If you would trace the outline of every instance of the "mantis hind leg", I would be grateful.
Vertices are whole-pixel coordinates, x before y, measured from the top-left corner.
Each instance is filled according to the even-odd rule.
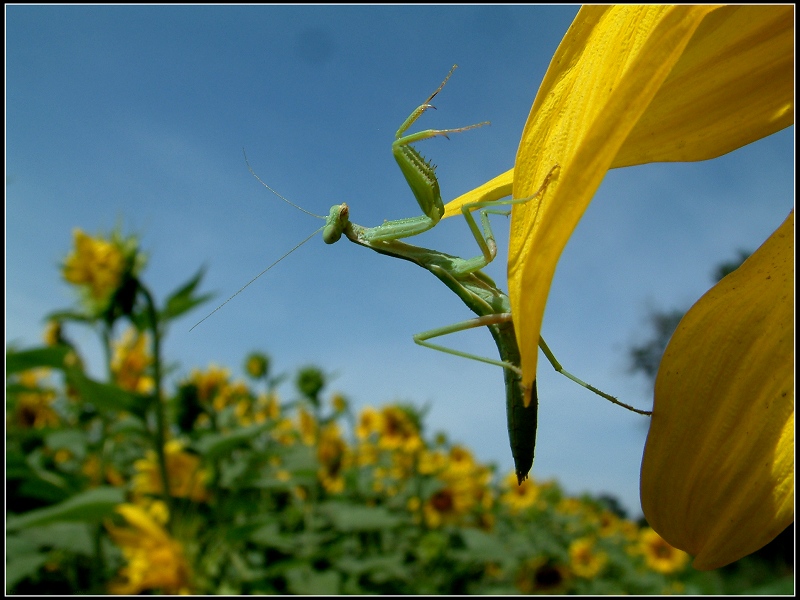
[[[652,411],[641,410],[620,401],[616,398],[581,380],[564,369],[552,352],[542,337],[539,338],[539,346],[554,369],[557,372],[592,392],[613,403],[635,413],[647,416],[652,416]]]
[[[510,313],[499,313],[486,315],[420,333],[413,336],[414,342],[422,346],[457,356],[502,367],[511,371],[521,377],[521,370],[519,366],[510,362],[483,357],[435,344],[428,341],[430,339],[457,332],[479,327],[495,325],[512,322],[512,317]]]
[[[526,478],[533,464],[538,416],[538,398],[535,380],[530,390],[526,390],[522,385],[521,369],[519,367],[519,352],[512,323],[511,313],[497,313],[479,317],[421,333],[414,336],[414,340],[417,344],[447,353],[503,367],[506,390],[507,429],[515,467],[515,472],[520,486]],[[496,360],[467,353],[431,343],[427,340],[440,336],[481,326],[488,326],[494,337],[501,357],[509,360]],[[525,398],[528,391],[530,400],[526,407]]]

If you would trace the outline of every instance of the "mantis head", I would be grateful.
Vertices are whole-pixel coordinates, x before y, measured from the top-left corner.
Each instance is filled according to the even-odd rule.
[[[323,241],[327,244],[332,244],[338,241],[341,237],[345,228],[349,223],[349,208],[345,202],[340,205],[335,205],[331,207],[329,214],[326,220],[326,224],[323,230]]]

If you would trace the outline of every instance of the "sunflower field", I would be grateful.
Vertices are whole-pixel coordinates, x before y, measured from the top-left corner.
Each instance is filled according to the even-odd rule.
[[[160,307],[142,279],[145,261],[137,239],[117,232],[93,237],[76,229],[73,248],[62,263],[61,275],[80,293],[76,306],[48,316],[42,347],[7,349],[6,471],[7,475],[6,592],[12,594],[629,594],[787,592],[794,586],[791,568],[749,557],[725,569],[702,573],[691,568],[689,555],[672,547],[643,522],[631,521],[607,499],[566,496],[557,482],[530,479],[518,485],[514,473],[503,474],[477,460],[466,446],[426,432],[424,410],[375,397],[375,405],[354,410],[344,394],[327,392],[326,374],[314,366],[297,370],[292,392],[278,392],[285,375],[272,373],[269,355],[252,351],[242,362],[246,378],[236,379],[228,368],[212,365],[187,371],[161,352],[168,324],[208,299],[199,289],[202,271],[172,292]],[[106,358],[104,380],[90,377],[79,348],[70,341],[70,329],[88,326],[98,333]]]

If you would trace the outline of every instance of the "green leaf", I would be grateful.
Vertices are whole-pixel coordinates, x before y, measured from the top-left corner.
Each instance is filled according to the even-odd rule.
[[[39,548],[52,548],[66,550],[73,553],[89,556],[94,555],[94,543],[89,523],[60,522],[40,527],[31,527],[20,532],[20,536],[27,538]]]
[[[31,527],[38,527],[59,522],[97,522],[111,513],[115,506],[123,502],[125,495],[123,489],[105,486],[88,490],[54,506],[34,510],[19,516],[8,517],[7,530],[14,530]]]
[[[254,530],[249,537],[250,541],[256,544],[263,546],[277,549],[286,554],[292,554],[297,546],[294,536],[282,534],[278,523],[270,523]]]
[[[87,377],[80,371],[72,368],[68,373],[69,382],[73,385],[83,401],[92,404],[100,410],[113,412],[126,411],[140,415],[144,413],[147,402],[142,396],[126,391],[115,385],[95,381]]]
[[[73,455],[77,457],[84,457],[86,453],[86,449],[87,441],[85,432],[77,429],[68,429],[66,430],[57,430],[47,434],[44,439],[46,446],[53,450],[66,449]]]
[[[213,459],[228,453],[235,448],[248,442],[273,425],[271,422],[266,422],[224,433],[213,433],[207,434],[193,444],[194,449],[208,459]]]
[[[393,514],[384,507],[374,507],[353,505],[337,502],[329,502],[320,506],[320,511],[328,516],[338,530],[346,532],[361,531],[378,531],[395,527],[406,521],[402,517]]]
[[[391,580],[410,581],[409,569],[404,564],[405,556],[398,552],[393,554],[384,556],[370,556],[359,558],[347,555],[343,556],[335,562],[337,568],[346,573],[358,576],[367,573],[371,573],[370,579],[376,583],[384,583]]]
[[[47,367],[59,369],[64,369],[64,360],[70,349],[65,346],[57,346],[53,347],[43,347],[17,352],[15,351],[7,352],[6,357],[6,370],[7,376],[19,372],[40,367]]]
[[[161,314],[161,319],[165,321],[175,318],[180,315],[205,302],[215,295],[210,293],[200,296],[193,297],[192,295],[205,273],[206,267],[201,267],[197,274],[171,294],[165,301],[165,307]]]
[[[48,314],[44,319],[48,321],[72,321],[86,323],[91,323],[97,320],[96,317],[88,314],[75,312],[67,310],[65,311],[58,311]]]
[[[108,435],[140,436],[146,438],[150,436],[142,419],[132,414],[120,416],[121,417],[109,426],[108,431]]]
[[[340,574],[334,571],[317,572],[307,565],[303,565],[287,570],[286,575],[288,588],[293,594],[308,595],[335,595],[339,593],[341,578]]]
[[[508,554],[508,549],[498,537],[477,529],[469,528],[461,528],[459,533],[465,545],[469,551],[470,557],[479,560],[500,560]]]
[[[793,575],[788,575],[766,584],[741,590],[741,594],[750,596],[761,595],[776,596],[783,595],[792,596],[795,592],[795,583]]]
[[[51,504],[62,501],[69,497],[70,493],[67,482],[61,477],[41,469],[30,470],[26,475],[30,478],[21,483],[17,491],[18,496],[43,500]]]
[[[15,585],[24,579],[34,576],[47,561],[48,555],[44,553],[36,552],[21,554],[12,553],[12,546],[9,542],[8,547],[8,556],[6,564],[6,593],[11,594]]]

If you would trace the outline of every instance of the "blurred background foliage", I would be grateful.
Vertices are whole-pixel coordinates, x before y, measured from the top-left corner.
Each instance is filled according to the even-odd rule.
[[[690,568],[690,556],[668,545],[644,522],[630,520],[613,497],[567,497],[555,481],[528,480],[518,487],[515,476],[478,462],[466,446],[450,441],[445,432],[426,432],[424,408],[390,402],[354,411],[344,394],[326,392],[331,376],[316,366],[303,367],[294,375],[294,391],[284,398],[277,389],[290,375],[272,372],[270,356],[257,350],[244,357],[246,380],[233,378],[229,369],[215,364],[189,371],[161,352],[170,323],[210,299],[199,291],[202,270],[171,292],[160,306],[141,278],[147,260],[135,237],[118,231],[92,236],[76,229],[73,248],[61,266],[62,277],[76,288],[76,306],[47,316],[43,346],[36,348],[6,348],[7,594],[532,594],[793,593],[793,526],[761,551],[718,571],[700,573]],[[653,377],[662,351],[683,311],[652,312],[652,338],[630,350],[631,370]],[[104,378],[92,378],[69,334],[74,326],[96,330],[105,355]]]

